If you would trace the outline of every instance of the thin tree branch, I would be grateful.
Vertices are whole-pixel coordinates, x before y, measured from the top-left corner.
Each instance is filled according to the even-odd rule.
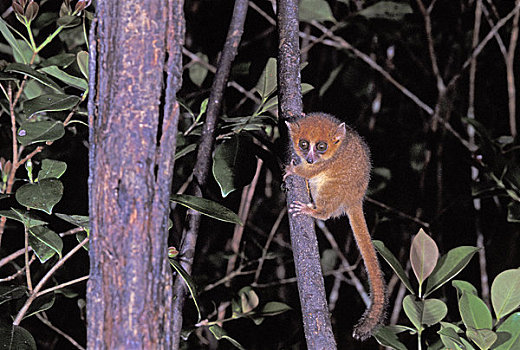
[[[221,108],[223,96],[232,63],[237,53],[242,34],[248,6],[248,0],[236,0],[232,18],[211,91],[206,116],[193,173],[195,181],[194,188],[194,195],[201,197],[203,188],[206,184],[209,171],[209,166],[214,143],[217,118]],[[189,219],[188,227],[183,234],[183,242],[179,250],[182,265],[188,274],[192,271],[193,258],[201,219],[200,213],[190,209],[188,213]],[[173,292],[176,297],[173,303],[173,318],[172,322],[174,347],[178,349],[183,318],[182,314],[186,293],[186,287],[182,278],[178,275],[173,288]]]

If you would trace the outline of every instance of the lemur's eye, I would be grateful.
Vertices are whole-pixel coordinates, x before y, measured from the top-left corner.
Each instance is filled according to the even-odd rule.
[[[299,140],[299,141],[298,145],[300,149],[305,150],[307,150],[309,147],[309,142],[305,140]]]
[[[320,153],[322,153],[326,151],[328,146],[326,142],[322,141],[319,141],[316,145],[316,150]]]

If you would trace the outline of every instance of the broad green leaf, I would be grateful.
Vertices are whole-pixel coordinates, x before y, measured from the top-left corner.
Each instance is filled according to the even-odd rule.
[[[61,200],[63,193],[63,184],[57,179],[51,178],[49,179],[45,179],[35,183],[29,183],[22,186],[16,191],[15,197],[19,204],[31,208],[41,210],[49,214],[52,214],[52,208]]]
[[[13,50],[13,56],[23,58],[21,57],[26,57],[24,56],[17,40],[11,32],[3,18],[0,17],[0,32]],[[30,61],[25,61],[22,63],[27,63]]]
[[[196,62],[195,63],[189,66],[188,71],[190,79],[193,83],[199,87],[201,87],[201,86],[205,79],[208,73],[208,69],[203,65]],[[204,54],[199,52],[195,55],[202,61],[207,63],[208,61],[208,57]]]
[[[61,257],[63,246],[63,242],[60,236],[53,231],[44,226],[37,226],[29,229],[29,233],[40,242],[46,246],[51,249]],[[43,248],[37,243],[36,247],[32,247],[42,263],[50,257],[47,257],[48,253],[47,249]],[[38,251],[40,249],[41,253]]]
[[[256,158],[252,152],[249,139],[247,137],[236,135],[230,139],[226,140],[217,146],[213,156],[213,163],[212,170],[214,177],[218,184],[221,190],[222,197],[225,197],[235,190],[250,184],[254,176],[256,167]]]
[[[66,68],[75,61],[76,57],[74,54],[68,53],[63,53],[51,57],[42,62],[40,66],[42,67],[55,66]]]
[[[26,75],[55,90],[59,92],[62,92],[60,87],[55,82],[45,75],[31,68],[27,65],[19,63],[11,63],[3,70],[6,72],[14,72]]]
[[[1,286],[0,287],[0,305],[6,302],[13,300],[19,299],[25,296],[27,291],[26,287],[22,286],[13,286],[15,285],[7,286],[3,285]]]
[[[35,350],[37,349],[35,341],[31,334],[25,329],[19,326],[15,326],[11,324],[2,324],[0,327],[0,349],[13,350]]]
[[[403,309],[410,320],[418,330],[423,329],[422,325],[432,326],[433,325],[440,322],[447,314],[447,307],[445,303],[438,299],[416,300],[414,295],[407,295],[403,301]]]
[[[269,58],[267,63],[260,77],[260,78],[255,87],[255,90],[259,93],[262,100],[266,99],[276,90],[277,86],[277,64],[275,58]]]
[[[81,90],[86,91],[88,88],[88,84],[86,80],[82,78],[79,78],[69,74],[56,66],[50,66],[39,69],[40,72],[43,72],[51,76],[56,78],[70,86],[74,87]]]
[[[470,327],[476,329],[492,329],[492,317],[491,313],[484,302],[477,296],[469,293],[464,292],[459,300],[459,310],[463,321],[467,328]]]
[[[422,330],[423,328],[421,321],[422,318],[423,304],[421,300],[416,300],[414,295],[407,295],[403,300],[403,309],[405,313],[411,322],[417,330]]]
[[[197,288],[192,278],[191,277],[182,266],[176,259],[168,258],[170,264],[181,277],[186,284],[198,313],[198,322],[202,321],[201,320],[201,314],[197,299]]]
[[[272,301],[273,302],[267,302],[260,310],[260,315],[265,316],[272,316],[277,315],[293,309],[285,303]]]
[[[426,326],[431,326],[440,322],[447,314],[447,308],[446,304],[442,301],[438,299],[425,299],[424,302],[424,307],[422,319],[422,323],[428,325]]]
[[[64,162],[55,160],[47,159],[43,159],[41,169],[38,173],[38,181],[48,178],[59,178],[63,175],[67,168],[67,164]]]
[[[41,121],[27,121],[21,124],[18,130],[17,134],[17,138],[20,143],[24,146],[40,142],[54,141],[64,136],[65,130],[62,122],[58,121],[43,120]]]
[[[45,262],[55,255],[56,253],[53,249],[32,235],[29,235],[28,239],[29,243],[30,248],[31,247],[41,263]]]
[[[81,72],[87,81],[89,80],[89,70],[88,65],[89,59],[89,55],[87,51],[80,51],[77,55],[76,60]]]
[[[80,99],[78,96],[61,94],[45,94],[26,101],[25,100],[23,110],[27,118],[29,118],[33,115],[37,113],[52,111],[62,111],[69,110],[76,106]]]
[[[497,332],[499,339],[497,342],[501,345],[499,345],[493,349],[498,350],[513,350],[520,349],[520,312],[516,312],[512,314],[498,327]],[[505,341],[500,341],[502,337]]]
[[[424,281],[432,272],[437,262],[439,256],[439,252],[436,244],[432,238],[424,232],[425,231],[421,228],[418,234],[413,238],[410,253],[410,259],[411,265],[417,279],[421,285]]]
[[[478,349],[487,350],[494,344],[498,337],[496,333],[489,329],[477,329],[469,328],[466,333],[469,339],[473,341],[480,348]]]
[[[11,219],[18,221],[24,224],[28,228],[36,226],[39,226],[47,224],[47,222],[43,221],[38,218],[32,213],[28,211],[21,209],[16,209],[12,208],[11,210],[0,210],[0,216],[4,216]]]
[[[457,295],[459,299],[461,297],[463,292],[466,292],[470,294],[477,295],[478,295],[477,289],[471,284],[468,282],[460,280],[453,280],[451,285],[457,289]]]
[[[374,240],[373,243],[376,249],[379,253],[391,267],[399,278],[403,283],[408,290],[414,295],[415,293],[407,276],[405,271],[395,256],[386,247],[383,242],[378,240]]]
[[[220,340],[221,339],[225,339],[227,340],[236,347],[241,350],[246,350],[239,342],[232,338],[228,336],[225,330],[221,327],[217,325],[213,325],[209,327],[209,329],[216,339]]]
[[[386,326],[378,329],[374,335],[377,342],[383,346],[389,347],[393,349],[400,350],[407,350],[406,346],[398,340],[396,333],[392,331],[390,327]]]
[[[325,0],[301,0],[299,3],[299,20],[309,22],[313,20],[320,22],[329,21],[336,22],[329,5]]]
[[[492,283],[491,292],[491,298],[494,311],[498,321],[520,306],[520,269],[512,269],[504,271],[498,275]]]
[[[70,223],[74,225],[82,228],[86,231],[88,232],[89,230],[89,218],[88,216],[76,215],[69,215],[58,213],[54,214],[61,219]]]
[[[241,298],[240,299],[241,313],[246,314],[247,314],[253,311],[259,304],[259,298],[255,291],[251,288],[251,287],[248,286],[241,288],[237,295]]]
[[[175,202],[213,218],[219,220],[236,224],[243,225],[238,216],[234,212],[223,206],[213,201],[198,197],[189,195],[179,194],[173,194],[170,199]]]
[[[434,270],[428,279],[426,290],[424,296],[427,296],[453,278],[467,265],[473,256],[478,250],[478,248],[467,246],[461,246],[451,250],[440,258]]]
[[[389,20],[395,20],[399,21],[407,14],[413,13],[411,6],[407,3],[396,2],[390,1],[380,1],[371,6],[368,7],[357,13],[366,18],[370,19],[377,18],[381,18]]]

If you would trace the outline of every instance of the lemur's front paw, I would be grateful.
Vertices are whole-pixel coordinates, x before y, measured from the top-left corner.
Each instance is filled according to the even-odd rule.
[[[294,201],[289,205],[289,209],[288,210],[293,216],[304,215],[310,215],[314,209],[312,203],[308,203],[306,204],[302,202],[298,201]]]

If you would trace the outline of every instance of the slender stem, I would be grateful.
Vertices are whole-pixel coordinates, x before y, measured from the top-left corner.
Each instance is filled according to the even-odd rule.
[[[70,281],[60,284],[50,288],[46,289],[42,291],[38,292],[36,297],[40,297],[40,296],[58,289],[64,288],[64,287],[78,283],[89,279],[89,275],[85,275],[85,276],[80,277]]]
[[[29,243],[28,238],[29,234],[28,230],[26,226],[24,226],[24,241],[25,239],[24,246],[24,252],[25,262],[26,276],[27,286],[30,293],[32,293],[33,289],[33,285],[32,284],[30,268],[29,259]]]

